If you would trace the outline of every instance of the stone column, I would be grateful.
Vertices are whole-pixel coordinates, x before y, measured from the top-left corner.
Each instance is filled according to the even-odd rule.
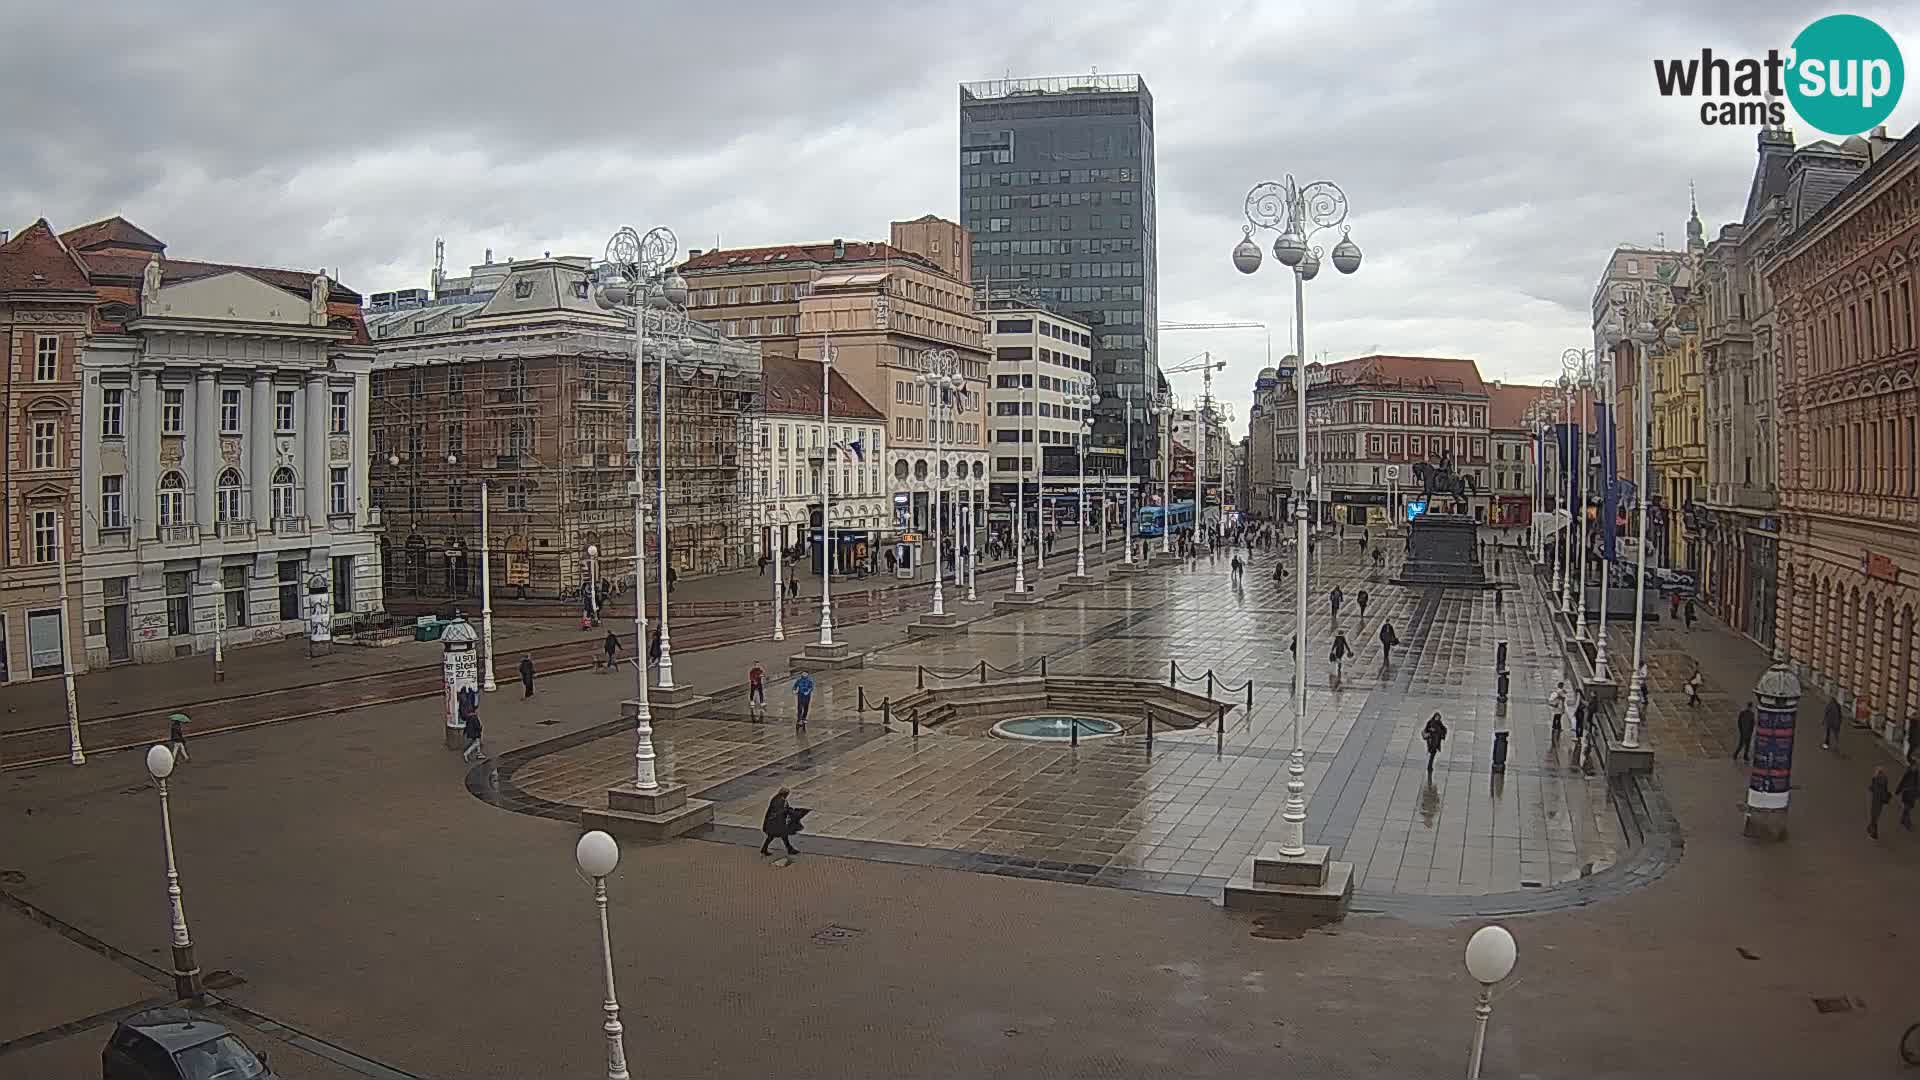
[[[1757,708],[1743,830],[1745,836],[1765,840],[1783,840],[1787,837],[1795,722],[1801,695],[1801,684],[1788,665],[1784,650],[1776,648],[1771,668],[1760,677],[1754,690]]]
[[[139,371],[137,375],[137,403],[131,411],[134,427],[128,432],[128,445],[134,449],[128,456],[128,497],[136,537],[147,540],[157,539],[157,485],[162,469],[160,464],[161,398],[157,371]]]
[[[256,370],[251,379],[251,420],[245,436],[251,497],[251,512],[256,529],[271,530],[271,476],[275,435],[274,389],[269,373]]]
[[[191,472],[196,521],[204,538],[213,535],[215,525],[219,435],[218,391],[213,372],[203,370],[196,378],[194,389],[194,417],[192,433]]]
[[[329,477],[326,433],[327,385],[324,373],[314,373],[307,376],[301,391],[304,407],[304,420],[298,438],[304,452],[307,513],[314,523],[324,523],[330,509],[328,498]]]

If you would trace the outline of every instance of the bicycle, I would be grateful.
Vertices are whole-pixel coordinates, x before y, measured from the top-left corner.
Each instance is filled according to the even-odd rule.
[[[1908,1066],[1920,1066],[1920,1023],[1915,1023],[1908,1027],[1902,1037],[1900,1045],[1901,1057]]]

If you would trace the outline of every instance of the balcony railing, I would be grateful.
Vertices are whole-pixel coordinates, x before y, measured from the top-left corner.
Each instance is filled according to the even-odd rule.
[[[306,535],[309,531],[309,523],[305,515],[290,515],[273,518],[272,523],[272,529],[276,535],[289,537]]]
[[[251,539],[253,535],[253,522],[249,519],[229,519],[217,523],[217,534],[220,539],[227,540],[240,540]]]
[[[196,522],[182,524],[164,524],[158,527],[158,537],[161,543],[178,545],[197,544],[199,540],[199,526]]]

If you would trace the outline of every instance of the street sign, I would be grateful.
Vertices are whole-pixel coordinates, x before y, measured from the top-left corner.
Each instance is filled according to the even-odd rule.
[[[1391,481],[1398,481],[1400,473],[1400,466],[1396,464],[1390,464],[1386,466],[1386,477]]]

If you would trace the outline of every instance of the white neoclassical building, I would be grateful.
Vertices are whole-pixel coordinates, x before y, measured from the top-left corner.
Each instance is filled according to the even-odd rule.
[[[887,478],[886,418],[835,370],[831,376],[830,406],[823,417],[820,364],[816,361],[770,355],[763,357],[763,413],[755,417],[758,469],[755,497],[762,514],[759,548],[789,549],[814,534],[813,516],[821,507],[821,458],[824,450],[828,462],[829,510],[836,551],[836,573],[850,572],[863,544],[870,553],[891,530],[892,502]]]
[[[81,250],[101,300],[83,359],[84,624],[89,665],[157,661],[211,650],[217,628],[228,647],[302,634],[317,592],[334,617],[382,610],[379,520],[368,499],[368,393],[372,351],[356,294],[321,274],[166,259],[164,245],[131,225],[103,231]]]

